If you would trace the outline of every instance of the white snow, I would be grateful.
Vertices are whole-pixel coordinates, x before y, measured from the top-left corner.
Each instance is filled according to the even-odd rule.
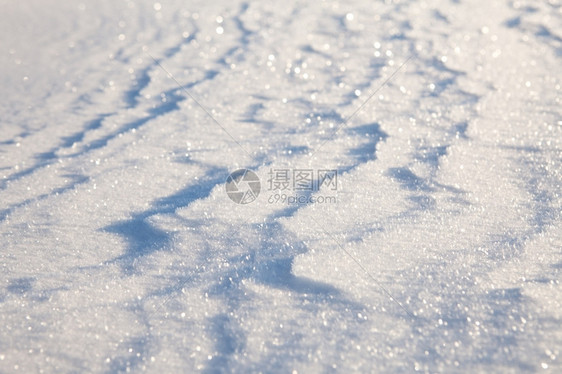
[[[163,1],[159,2],[31,0],[1,3],[0,25],[0,372],[344,372],[562,372],[562,109],[562,4],[559,0],[483,1],[411,0],[324,2]],[[283,204],[267,186],[272,170],[338,170],[336,191],[326,186],[312,193],[288,191],[290,198],[303,197],[308,204]],[[255,171],[262,181],[257,200],[241,206],[231,201],[224,190],[228,174],[243,167]]]

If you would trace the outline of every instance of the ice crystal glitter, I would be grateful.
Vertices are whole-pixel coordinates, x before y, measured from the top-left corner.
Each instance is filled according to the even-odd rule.
[[[0,62],[0,372],[76,372],[86,367],[93,372],[189,372],[195,369],[210,372],[409,372],[561,372],[561,181],[560,40],[562,19],[551,1],[513,2],[466,1],[446,2],[279,2],[145,2],[100,0],[92,4],[43,0],[30,7],[21,2],[9,2],[0,14],[1,49]],[[255,180],[233,177],[227,191],[229,174],[243,168],[260,176],[260,194]],[[319,184],[321,170],[335,171],[337,183]]]

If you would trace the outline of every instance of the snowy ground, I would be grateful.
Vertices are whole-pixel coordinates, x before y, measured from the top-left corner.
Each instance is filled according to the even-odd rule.
[[[558,0],[445,0],[213,2],[196,0],[151,2],[26,0],[0,3],[0,372],[242,372],[562,372],[562,88],[562,3]],[[267,186],[271,170],[338,170],[336,190],[326,187],[298,195],[317,203],[293,204],[275,202]],[[262,181],[258,200],[241,206],[231,201],[224,190],[228,174],[243,167],[255,171]],[[319,203],[317,197],[336,196],[337,202]]]

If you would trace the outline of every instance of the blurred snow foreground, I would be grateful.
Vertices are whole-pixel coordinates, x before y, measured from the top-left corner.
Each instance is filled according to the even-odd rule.
[[[317,2],[164,1],[160,2],[28,0],[1,4],[0,23],[0,372],[234,372],[238,373],[403,372],[562,372],[562,109],[562,6],[559,0],[483,1],[412,0]]]

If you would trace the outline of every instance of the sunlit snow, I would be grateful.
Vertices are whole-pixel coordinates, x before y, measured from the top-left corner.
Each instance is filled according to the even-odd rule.
[[[0,17],[0,372],[43,372],[262,373],[443,372],[489,373],[562,372],[562,3],[558,0],[512,0],[262,1],[82,1],[29,0],[2,2]]]

